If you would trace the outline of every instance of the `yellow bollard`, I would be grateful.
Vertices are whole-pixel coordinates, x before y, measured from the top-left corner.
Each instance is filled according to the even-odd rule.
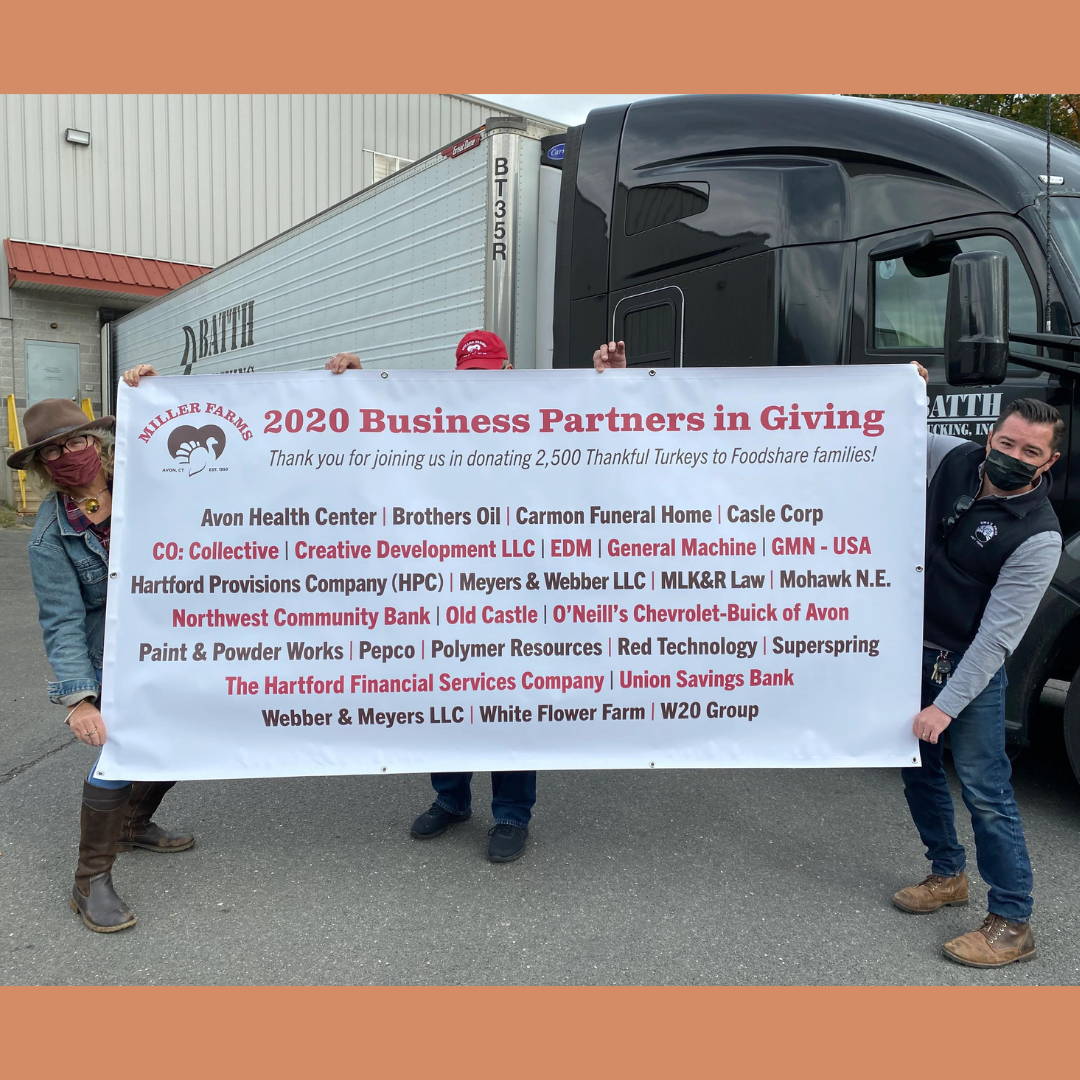
[[[21,435],[17,417],[14,394],[9,394],[6,400],[9,440],[15,452],[22,449]],[[25,471],[17,469],[16,473],[19,491],[19,504],[16,509],[20,513],[24,515],[27,511],[26,480]]]

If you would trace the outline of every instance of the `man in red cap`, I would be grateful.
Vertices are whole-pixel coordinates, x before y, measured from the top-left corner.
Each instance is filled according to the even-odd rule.
[[[494,333],[482,330],[474,330],[463,336],[456,349],[456,369],[461,370],[469,369],[508,370],[513,366],[508,357],[507,347],[501,338]]]
[[[483,330],[474,330],[465,334],[459,342],[456,351],[456,369],[512,370],[513,365],[508,356],[508,350],[502,339],[495,333]],[[362,366],[359,356],[349,353],[338,353],[326,361],[324,366],[333,373],[340,374],[347,370],[360,370]]]
[[[488,833],[487,858],[494,862],[510,862],[524,854],[532,808],[536,800],[536,771],[508,771],[491,773],[493,826]],[[437,797],[430,808],[415,819],[410,831],[413,838],[425,840],[442,835],[452,826],[467,821],[471,815],[471,773],[433,773],[430,778]],[[456,349],[456,370],[512,370],[506,345],[498,335],[484,330],[473,330],[463,336]],[[335,374],[362,367],[359,358],[353,354],[339,353],[327,361],[325,366]]]

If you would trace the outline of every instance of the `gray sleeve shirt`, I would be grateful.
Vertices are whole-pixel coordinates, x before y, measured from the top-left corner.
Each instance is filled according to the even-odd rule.
[[[1060,533],[1047,531],[1030,537],[1016,548],[1003,565],[991,593],[976,635],[934,704],[950,717],[955,717],[982,691],[1022,638],[1056,570],[1061,552]],[[930,434],[928,438],[927,455],[927,482],[931,479],[947,453],[967,440],[952,436]]]

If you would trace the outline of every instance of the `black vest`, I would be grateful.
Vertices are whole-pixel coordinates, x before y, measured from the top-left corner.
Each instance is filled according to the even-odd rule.
[[[924,641],[957,652],[964,652],[975,636],[992,589],[1007,558],[1029,537],[1047,531],[1061,532],[1059,524],[1048,498],[1051,477],[1045,473],[1036,489],[1010,499],[988,498],[979,500],[957,516],[956,505],[959,496],[976,496],[981,484],[979,468],[985,456],[985,446],[972,442],[953,448],[942,461],[931,482],[927,494],[925,573]],[[955,524],[946,526],[946,519],[956,516]]]

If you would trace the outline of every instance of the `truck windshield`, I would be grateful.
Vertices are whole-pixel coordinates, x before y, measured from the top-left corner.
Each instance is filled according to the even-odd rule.
[[[1051,227],[1058,245],[1063,252],[1074,279],[1080,286],[1080,197],[1057,197],[1052,200],[1051,215]]]

